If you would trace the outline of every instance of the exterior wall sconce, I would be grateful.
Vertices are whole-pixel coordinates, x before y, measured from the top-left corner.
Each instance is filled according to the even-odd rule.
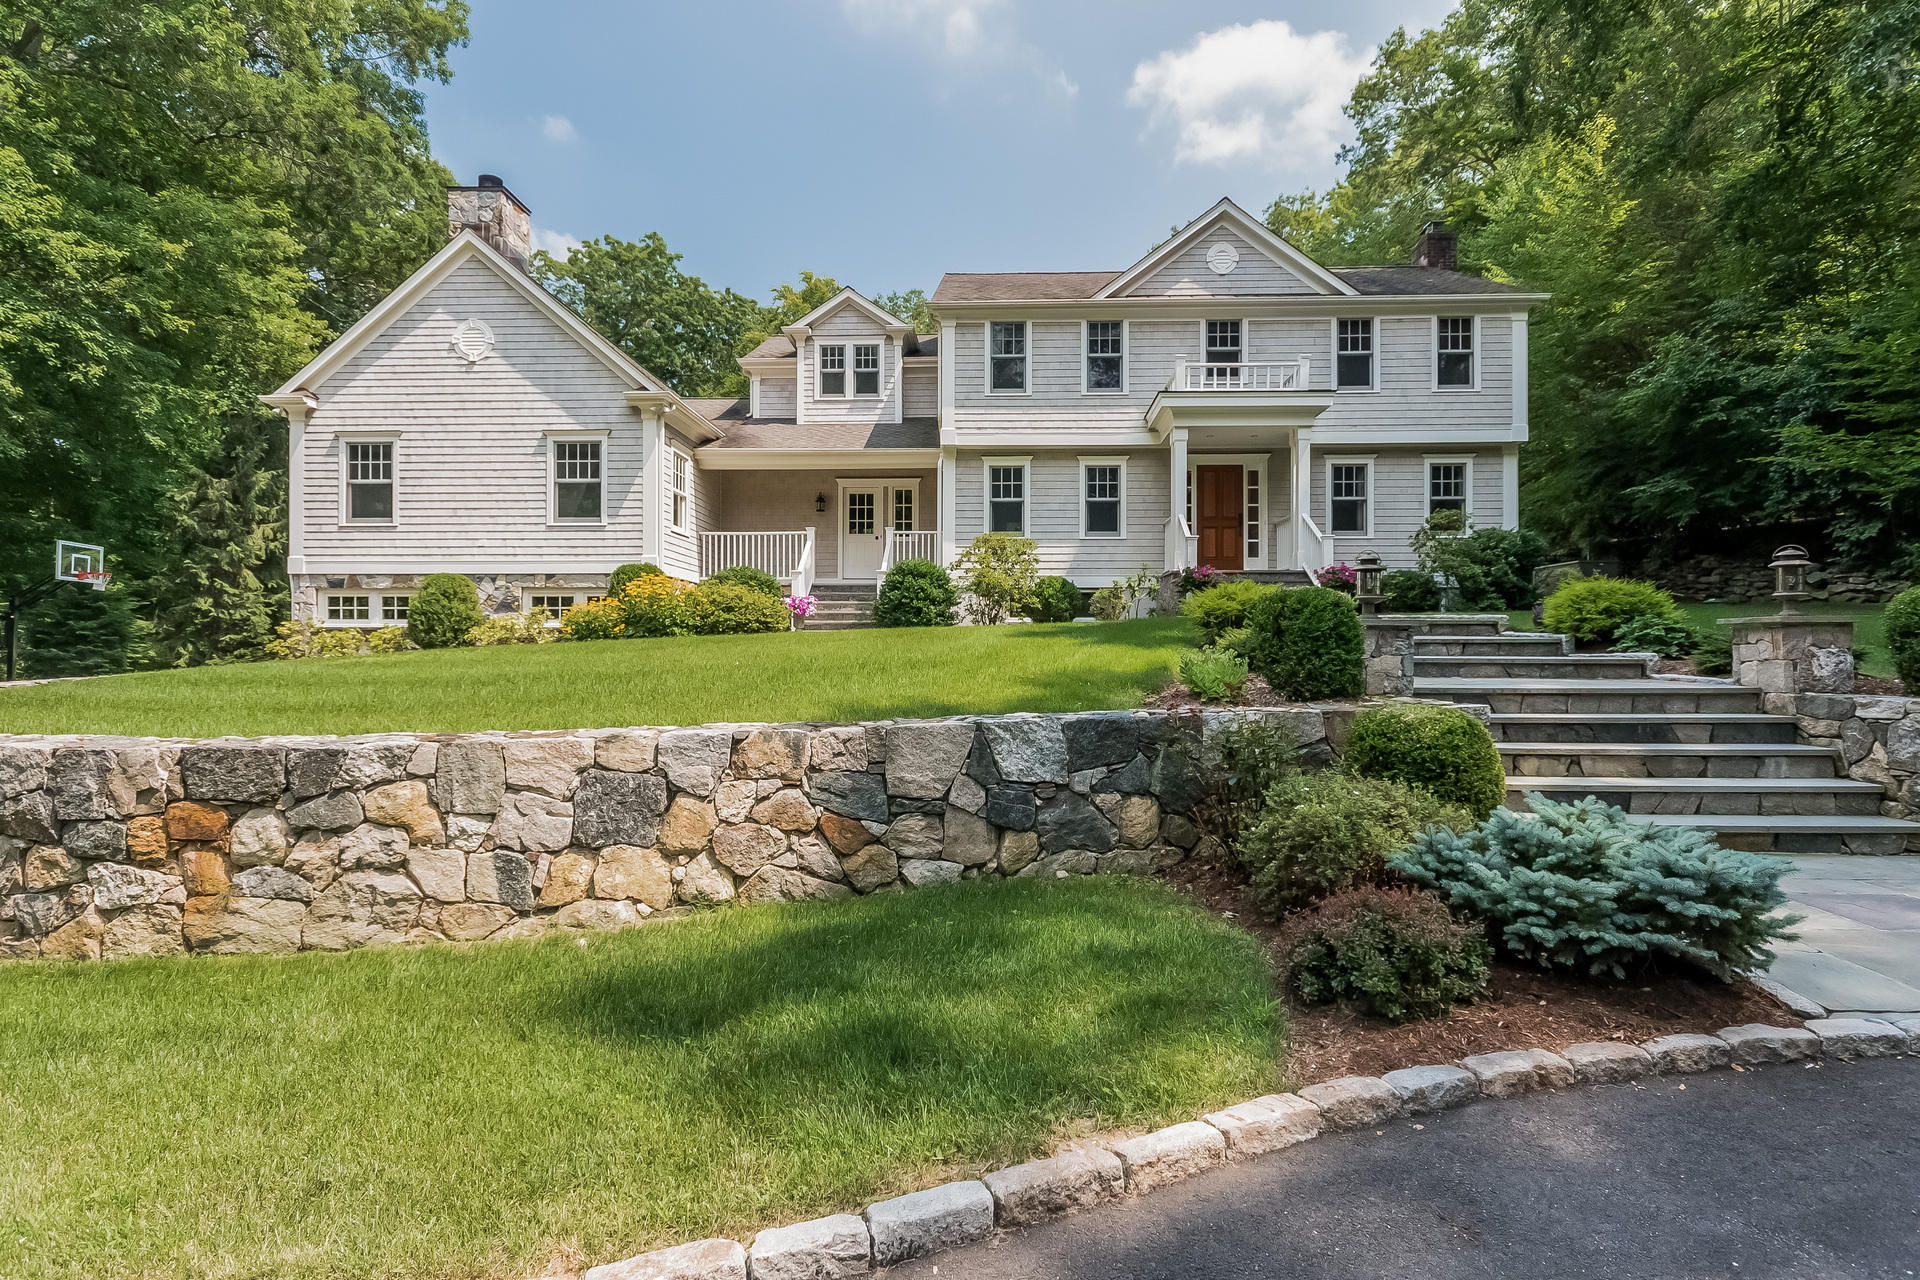
[[[1775,573],[1776,589],[1772,596],[1780,602],[1779,612],[1781,616],[1798,615],[1797,602],[1807,599],[1809,595],[1807,588],[1807,570],[1813,566],[1804,547],[1788,543],[1777,550],[1769,566]]]
[[[1371,615],[1377,613],[1382,596],[1381,587],[1383,566],[1380,558],[1376,552],[1369,550],[1358,557],[1355,566],[1356,599],[1363,614]]]
[[[825,513],[827,510],[827,500],[823,492],[816,494],[815,507],[817,513]]]

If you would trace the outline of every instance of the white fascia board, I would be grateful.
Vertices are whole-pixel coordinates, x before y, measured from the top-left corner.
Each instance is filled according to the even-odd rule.
[[[952,444],[962,448],[1059,448],[1092,449],[1115,447],[1150,447],[1160,442],[1154,433],[1142,427],[1122,427],[1104,428],[1088,427],[1054,430],[1027,428],[980,428],[961,427],[951,430]],[[949,432],[942,431],[942,438],[945,443]]]
[[[308,556],[302,571],[305,575],[330,577],[369,574],[387,575],[445,573],[487,574],[604,574],[633,559],[631,554],[612,552],[601,558],[528,558],[517,555],[494,556],[485,554],[455,556],[427,552],[414,557],[397,557],[390,554],[374,557]],[[393,593],[400,589],[373,589],[372,594]],[[581,589],[555,587],[556,592]]]
[[[1230,301],[1232,311],[1245,318],[1320,317],[1427,316],[1442,308],[1453,314],[1503,315],[1547,301],[1550,294],[1477,294],[1419,294],[1334,296],[1298,295],[1183,297],[957,302],[942,308],[954,316],[1072,319],[1188,320],[1220,317],[1224,302]]]
[[[1440,426],[1415,434],[1402,427],[1370,427],[1363,424],[1329,425],[1323,422],[1314,428],[1314,446],[1363,446],[1390,449],[1420,450],[1431,452],[1470,446],[1511,444],[1517,441],[1511,429],[1503,425],[1480,427]]]
[[[702,470],[822,470],[869,469],[880,467],[931,469],[937,465],[940,455],[939,448],[901,449],[784,450],[778,449],[704,449],[695,451],[695,457]]]

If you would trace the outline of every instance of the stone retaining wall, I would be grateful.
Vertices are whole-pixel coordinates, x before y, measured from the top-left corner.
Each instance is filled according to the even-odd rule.
[[[1880,808],[1883,816],[1920,821],[1920,698],[1813,693],[1767,695],[1766,706],[1770,713],[1795,715],[1802,735],[1811,744],[1834,748],[1841,754],[1847,777],[1881,784],[1886,794]],[[1920,842],[1908,842],[1910,852],[1920,852]],[[1900,852],[1896,846],[1884,852]]]
[[[1739,556],[1695,555],[1670,564],[1642,565],[1627,576],[1648,578],[1680,598],[1690,600],[1769,601],[1775,588],[1773,571],[1767,567],[1772,557],[1770,545]],[[1886,601],[1911,584],[1891,574],[1842,572],[1818,565],[1807,574],[1812,599],[1823,601],[1876,603]]]
[[[1189,813],[1207,793],[1194,744],[1228,720],[1254,718],[1287,724],[1311,757],[1327,758],[1328,708],[1283,708],[1176,717],[1150,712],[1021,715],[847,725],[752,725],[564,732],[192,741],[87,737],[0,737],[0,958],[93,958],[143,954],[278,952],[613,927],[720,903],[836,898],[967,878],[1153,871],[1207,848]]]

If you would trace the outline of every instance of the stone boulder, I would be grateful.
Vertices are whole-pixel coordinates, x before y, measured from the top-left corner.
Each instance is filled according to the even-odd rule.
[[[966,762],[976,733],[972,722],[936,721],[895,724],[884,730],[886,794],[893,796],[930,799],[944,797]],[[859,818],[867,814],[848,814]]]
[[[549,865],[537,899],[537,905],[541,907],[557,907],[581,900],[588,896],[597,866],[595,859],[577,853],[569,852],[556,855]]]
[[[181,954],[185,949],[182,906],[173,905],[144,905],[128,908],[107,922],[100,939],[101,958],[118,958],[140,956],[168,956]]]
[[[61,838],[62,845],[77,857],[90,860],[123,861],[127,859],[127,824],[116,820],[91,820],[68,823]]]
[[[472,901],[501,903],[519,912],[531,911],[534,904],[531,863],[523,856],[512,851],[494,850],[469,854],[467,860],[466,897]]]
[[[307,948],[339,950],[362,946],[395,944],[405,941],[419,914],[422,899],[420,891],[406,876],[375,871],[348,871],[315,899],[306,919],[300,940]],[[285,903],[297,909],[300,903]]]
[[[716,785],[728,768],[732,752],[732,734],[728,729],[675,729],[660,735],[656,751],[657,763],[673,787],[702,798],[712,795]]]
[[[574,826],[574,807],[569,801],[537,792],[510,792],[491,829],[496,845],[503,848],[528,852],[550,852],[565,849],[571,842]]]
[[[981,720],[979,730],[982,741],[991,753],[997,773],[1003,781],[1034,783],[1065,783],[1070,779],[1069,752],[1059,719],[1055,717],[1018,715]]]
[[[280,867],[270,866],[254,866],[241,871],[233,877],[232,890],[236,895],[249,898],[268,898],[309,903],[315,895],[311,882]]]
[[[805,730],[796,729],[767,728],[754,730],[732,748],[732,771],[737,778],[774,779],[797,783],[801,780],[808,756],[809,736]]]
[[[504,801],[506,781],[504,759],[500,744],[491,740],[463,738],[440,743],[431,793],[437,808],[444,813],[496,814]]]
[[[889,814],[887,786],[878,775],[866,772],[829,772],[814,773],[809,782],[808,794],[814,804],[827,811],[850,819],[879,822],[887,822]]]
[[[189,898],[182,918],[185,944],[195,951],[213,954],[290,953],[301,947],[302,923],[308,908],[304,903],[283,900],[238,898],[223,896]]]
[[[602,899],[639,901],[656,910],[671,906],[675,888],[668,860],[656,849],[646,847],[612,846],[601,851],[592,882],[593,896]]]
[[[684,874],[676,876],[676,896],[679,902],[697,906],[714,905],[731,900],[737,895],[731,876],[717,861],[711,852],[705,852],[691,859],[684,867],[675,870]]]
[[[277,809],[261,807],[249,810],[231,825],[229,843],[229,852],[235,867],[278,865],[284,861],[290,846],[288,823]]]
[[[406,856],[406,870],[427,897],[443,903],[459,902],[465,899],[466,869],[466,855],[456,849],[413,849]]]
[[[1114,848],[1117,837],[1114,827],[1086,797],[1071,791],[1062,791],[1040,806],[1036,822],[1041,848],[1050,853],[1072,850],[1102,853]]]
[[[560,799],[571,797],[580,773],[595,763],[596,748],[592,741],[581,736],[511,738],[502,745],[506,786],[517,791],[534,791]]]
[[[180,749],[179,763],[185,796],[190,799],[271,804],[279,799],[286,786],[286,748],[250,743],[232,746],[210,745],[191,745]]]
[[[749,876],[788,853],[787,836],[774,828],[756,824],[735,824],[716,828],[712,838],[712,852],[718,862],[739,876]]]
[[[757,871],[740,886],[738,893],[742,903],[797,901],[822,901],[848,897],[852,891],[845,885],[812,877],[795,870],[774,866],[766,866]]]
[[[661,778],[650,774],[618,772],[593,768],[582,773],[574,791],[572,843],[595,848],[617,845],[655,845],[662,815],[667,809],[667,785]]]
[[[132,907],[163,904],[179,906],[186,904],[187,893],[181,878],[122,864],[96,862],[88,869],[87,880],[92,889],[93,906],[104,911],[117,911]]]

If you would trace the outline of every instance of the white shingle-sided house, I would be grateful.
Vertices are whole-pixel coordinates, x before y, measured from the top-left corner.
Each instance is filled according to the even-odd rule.
[[[983,530],[1021,531],[1038,542],[1043,570],[1092,588],[1145,568],[1307,572],[1375,549],[1390,565],[1411,563],[1408,539],[1434,508],[1464,508],[1477,526],[1517,523],[1517,453],[1527,436],[1526,312],[1543,297],[1454,270],[1452,236],[1430,227],[1409,267],[1324,269],[1225,199],[1124,271],[946,274],[930,302],[940,332],[925,335],[849,288],[740,359],[751,389],[741,401],[685,399],[623,354],[528,277],[529,212],[496,178],[451,193],[449,245],[266,400],[290,419],[290,571],[296,616],[362,628],[404,619],[410,590],[429,572],[470,574],[491,610],[561,609],[600,592],[616,565],[647,560],[687,579],[750,563],[806,591],[818,584],[871,588],[893,562],[922,557],[949,562]]]

